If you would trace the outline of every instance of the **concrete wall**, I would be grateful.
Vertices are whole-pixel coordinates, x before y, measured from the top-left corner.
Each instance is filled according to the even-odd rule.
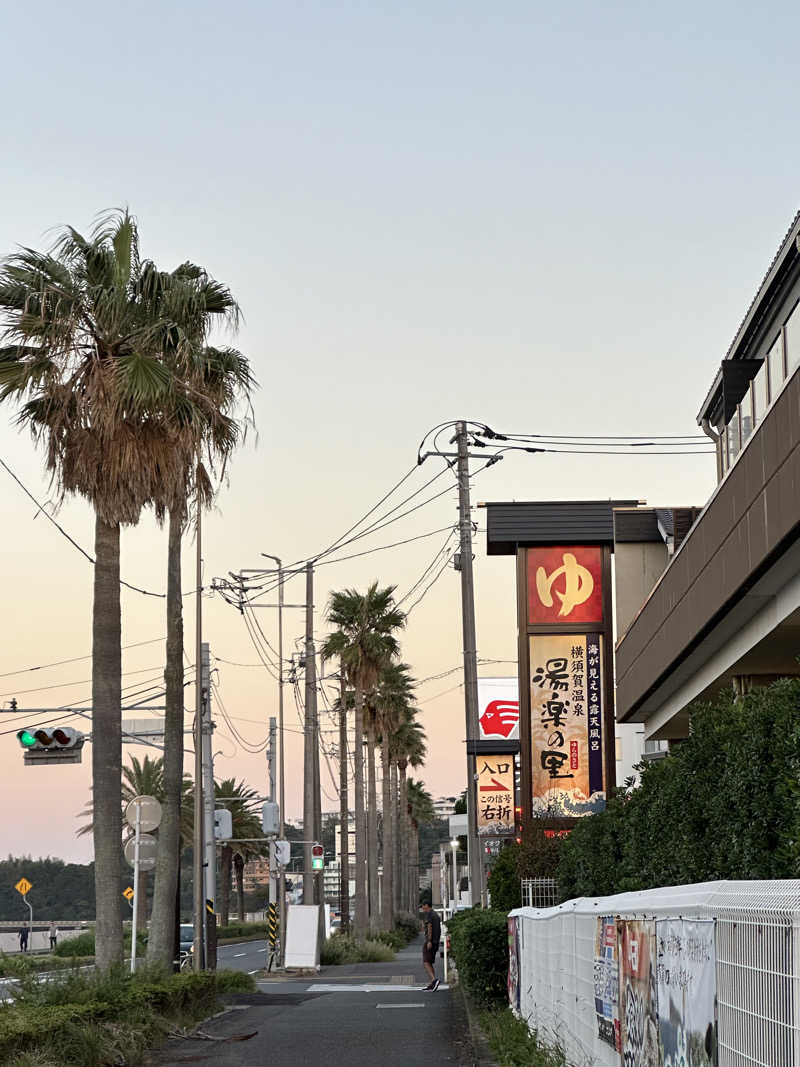
[[[615,544],[615,618],[617,635],[624,635],[631,623],[643,606],[648,596],[666,568],[669,558],[666,544],[662,542],[620,543]]]

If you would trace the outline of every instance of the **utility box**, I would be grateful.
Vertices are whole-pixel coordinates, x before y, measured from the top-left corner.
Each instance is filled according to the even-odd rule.
[[[267,801],[263,804],[262,813],[262,829],[265,835],[274,835],[278,833],[279,829],[279,805],[275,802],[271,801]]]

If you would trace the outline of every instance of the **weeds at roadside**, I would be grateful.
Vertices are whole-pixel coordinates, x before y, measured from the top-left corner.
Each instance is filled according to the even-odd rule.
[[[486,1011],[480,1014],[480,1025],[486,1035],[491,1049],[501,1067],[569,1067],[562,1049],[541,1043],[536,1032],[529,1030],[525,1021],[516,1017],[508,1007],[500,1010]]]

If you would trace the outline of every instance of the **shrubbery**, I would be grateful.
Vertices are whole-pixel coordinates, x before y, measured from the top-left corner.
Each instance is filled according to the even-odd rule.
[[[325,965],[335,965],[371,962],[389,962],[394,959],[394,951],[386,944],[378,940],[357,940],[348,935],[336,933],[325,941],[321,949],[320,962]]]
[[[251,922],[247,923],[239,922],[229,922],[227,925],[218,927],[217,934],[217,940],[260,936],[266,937],[268,926],[267,922]]]
[[[516,1018],[508,1007],[500,1011],[489,1011],[482,1013],[480,1020],[482,1028],[486,1034],[492,1051],[501,1067],[567,1067],[567,1061],[562,1051],[539,1043],[537,1031],[530,1031],[527,1024],[524,1020]]]
[[[94,930],[89,930],[72,937],[65,938],[56,945],[52,955],[59,957],[93,957],[95,953],[95,937]],[[147,939],[145,933],[137,933],[137,943],[142,954],[146,949]],[[125,929],[123,942],[126,952],[130,953],[131,935],[130,929]]]
[[[395,917],[395,929],[403,933],[408,944],[417,937],[421,929],[420,921],[418,917],[408,912],[399,912]]]
[[[484,1006],[490,1006],[505,1003],[507,999],[508,951],[507,919],[505,914],[494,910],[485,910],[473,908],[456,914],[447,921],[447,927],[451,940],[451,950],[457,966],[459,979],[476,1002]]]
[[[158,970],[143,970],[133,976],[122,967],[101,975],[74,972],[47,982],[38,982],[31,976],[21,978],[13,1001],[0,1006],[0,1063],[9,1064],[22,1061],[91,1067],[110,1063],[138,1061],[147,1047],[167,1033],[171,1025],[203,1018],[215,1009],[218,995],[223,992],[250,991],[254,988],[253,980],[246,974],[235,972],[172,975]]]
[[[756,690],[737,700],[728,692],[714,703],[694,705],[691,710],[692,733],[665,759],[643,765],[640,787],[621,789],[602,813],[580,820],[562,844],[558,875],[562,897],[605,895],[623,891],[724,879],[778,879],[795,877],[800,853],[800,807],[797,802],[800,773],[800,680],[786,679]]]

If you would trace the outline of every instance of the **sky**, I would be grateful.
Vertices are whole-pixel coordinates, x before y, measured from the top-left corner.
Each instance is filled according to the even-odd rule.
[[[424,432],[446,419],[477,418],[499,430],[551,434],[679,434],[697,432],[696,413],[743,315],[798,206],[797,68],[800,10],[788,1],[755,8],[716,3],[658,5],[518,2],[292,3],[55,4],[5,11],[0,68],[3,100],[0,255],[22,245],[45,248],[63,223],[87,231],[100,210],[128,205],[139,221],[144,253],[168,269],[189,258],[229,285],[243,307],[243,323],[234,343],[251,358],[260,387],[254,399],[256,427],[235,459],[204,529],[204,581],[263,563],[262,551],[293,560],[317,553],[366,512],[411,467]],[[92,568],[0,468],[3,616],[0,646],[0,704],[49,708],[89,700]],[[473,500],[634,498],[665,506],[704,504],[714,485],[713,457],[515,456],[475,477]],[[74,836],[89,793],[89,750],[81,766],[26,768],[12,731],[28,723],[0,711],[0,792],[6,804],[0,851],[88,860],[92,841]],[[239,613],[211,594],[202,602],[221,700],[241,735],[258,748],[277,709],[277,684],[262,666]],[[463,694],[456,673],[420,685],[419,701],[430,752],[420,776],[435,796],[461,791],[465,780]],[[409,617],[402,654],[420,680],[458,667],[461,654],[459,576],[447,569]],[[443,535],[318,570],[315,627],[320,636],[331,589],[393,583],[401,597],[431,562]],[[478,653],[482,659],[514,660],[516,645],[513,560],[487,557],[480,534],[475,552]],[[126,591],[122,600],[125,686],[156,677],[163,667],[164,601]],[[166,588],[166,536],[147,515],[122,537],[122,577],[151,591]],[[0,413],[0,455],[38,500],[56,503],[39,455],[7,405]],[[265,754],[245,752],[216,707],[216,773],[265,790]],[[358,545],[370,548],[444,527],[457,519],[455,491]],[[301,812],[301,734],[291,690],[287,694],[287,817]],[[94,519],[84,500],[64,501],[57,521],[90,551]],[[302,612],[286,611],[287,650],[303,632]],[[275,611],[265,607],[258,618],[275,645]],[[337,800],[323,761],[323,809]],[[436,471],[426,465],[406,483],[409,494]],[[185,587],[193,585],[193,544],[186,540]],[[287,585],[287,601],[301,602],[304,590],[298,581]],[[188,601],[186,641],[193,655],[192,601]],[[514,673],[513,665],[493,664],[480,673]]]

